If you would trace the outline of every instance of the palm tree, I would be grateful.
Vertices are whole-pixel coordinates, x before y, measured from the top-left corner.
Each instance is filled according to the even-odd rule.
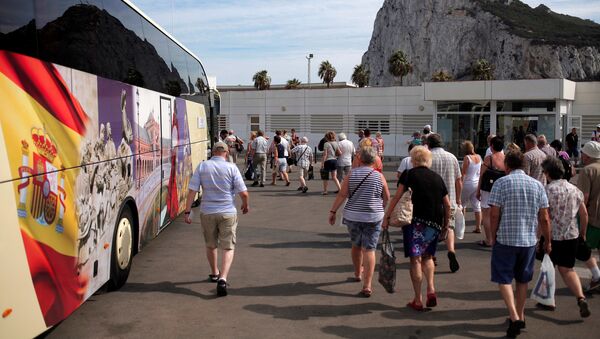
[[[360,88],[368,86],[369,82],[370,71],[364,66],[364,65],[360,64],[355,66],[354,71],[351,77],[352,82],[356,84]]]
[[[319,77],[323,80],[323,83],[326,83],[328,88],[329,88],[334,79],[337,74],[337,72],[335,68],[328,60],[324,60],[320,65],[318,73]]]
[[[491,64],[485,59],[477,59],[472,66],[472,74],[474,80],[494,80],[494,74],[495,66]]]
[[[403,77],[407,75],[413,71],[413,66],[408,60],[404,52],[400,50],[396,50],[388,60],[389,68],[389,72],[395,77],[399,77],[399,84],[402,85],[402,81]]]
[[[443,70],[438,71],[440,72],[434,72],[432,76],[431,81],[436,82],[443,82],[452,81],[453,79],[452,75],[450,75],[447,71]]]
[[[270,76],[268,76],[268,74],[267,70],[263,70],[258,72],[253,76],[254,87],[258,90],[265,90],[270,88],[271,80]]]
[[[285,88],[288,89],[296,89],[301,85],[301,81],[295,78],[291,79],[293,80],[288,80],[286,85]]]

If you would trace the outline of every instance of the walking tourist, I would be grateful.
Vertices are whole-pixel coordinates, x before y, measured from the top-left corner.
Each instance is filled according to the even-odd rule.
[[[457,158],[451,153],[444,150],[442,146],[442,139],[439,134],[433,133],[427,137],[427,143],[432,155],[432,160],[431,169],[442,177],[447,188],[451,206],[450,218],[447,238],[446,243],[448,250],[447,257],[448,255],[450,269],[453,273],[459,270],[460,266],[456,257],[454,232],[455,222],[455,213],[458,208],[462,208],[461,203],[462,188],[461,171]]]
[[[546,178],[542,170],[541,163],[546,159],[547,155],[537,147],[537,140],[536,136],[532,134],[528,134],[525,138],[525,144],[524,165],[523,169],[526,174],[539,181],[544,185],[546,184]]]
[[[568,182],[576,173],[575,166],[572,164],[571,159],[567,152],[563,151],[563,146],[561,141],[557,139],[551,142],[550,145],[557,153],[557,157],[561,162],[563,166],[564,172],[563,179],[566,179]]]
[[[462,173],[463,173],[462,179],[463,183],[462,198],[464,210],[463,212],[466,216],[466,209],[467,205],[472,207],[475,217],[475,226],[474,233],[481,233],[481,225],[482,221],[481,210],[481,204],[477,196],[477,193],[479,181],[482,161],[481,157],[476,152],[475,154],[474,145],[469,141],[465,141],[463,144],[465,155],[463,159]]]
[[[376,151],[370,147],[363,147],[356,153],[360,166],[352,170],[336,198],[329,213],[329,225],[335,224],[338,210],[346,199],[348,199],[343,210],[342,222],[347,226],[352,245],[351,256],[354,268],[354,280],[364,282],[359,295],[363,297],[370,297],[372,293],[372,279],[375,267],[375,253],[384,215],[384,209],[389,199],[389,190],[384,176],[373,169],[372,165],[376,156]]]
[[[217,284],[217,296],[227,296],[227,279],[233,260],[236,241],[237,211],[234,203],[235,195],[239,195],[242,200],[241,210],[244,215],[249,211],[249,195],[240,172],[236,165],[226,161],[228,154],[228,145],[222,142],[218,142],[213,146],[211,159],[203,162],[197,167],[189,183],[189,189],[185,212],[185,222],[189,224],[192,222],[191,207],[197,192],[202,188],[202,197],[200,207],[200,219],[206,246],[206,255],[211,271],[209,279]],[[221,267],[218,266],[218,254],[217,247],[221,252]]]
[[[258,186],[260,182],[260,187],[264,187],[266,175],[267,155],[268,145],[267,141],[264,137],[264,133],[262,130],[258,130],[256,139],[251,143],[252,155],[253,163],[256,176],[252,186]]]
[[[324,152],[322,158],[321,166],[322,172],[323,190],[322,195],[327,195],[328,194],[327,190],[329,178],[333,181],[337,189],[338,190],[334,193],[338,193],[340,189],[340,183],[337,177],[337,157],[340,151],[338,144],[335,140],[336,138],[335,132],[330,131],[325,134],[326,141],[323,148]]]
[[[579,137],[577,133],[577,129],[576,128],[572,128],[571,132],[567,135],[565,139],[567,150],[568,155],[577,163],[577,159],[579,158]]]
[[[588,215],[585,205],[583,193],[576,187],[563,178],[564,174],[564,169],[561,161],[555,157],[548,157],[542,164],[543,170],[547,178],[548,183],[545,188],[548,199],[552,233],[551,243],[552,251],[549,256],[558,270],[564,282],[575,296],[579,307],[580,317],[589,317],[590,313],[587,302],[582,289],[580,280],[577,274],[573,269],[576,259],[579,231],[577,220],[577,214],[583,226],[582,232],[586,231]]]
[[[592,141],[600,142],[600,125],[599,123],[596,127],[596,130],[592,131],[591,140]]]
[[[402,173],[413,168],[411,159],[410,154],[411,150],[418,144],[410,143],[408,146],[408,150],[409,156],[402,159],[396,173],[398,179],[401,177]]]
[[[543,185],[537,180],[530,177],[522,170],[524,156],[520,153],[508,153],[505,158],[505,165],[508,175],[499,179],[493,186],[488,203],[491,207],[491,231],[492,237],[491,280],[498,284],[500,292],[509,312],[510,320],[506,335],[510,338],[515,338],[525,326],[524,313],[528,284],[532,279],[534,271],[535,250],[538,229],[546,239],[550,239],[550,229],[548,211],[548,200]],[[551,253],[551,241],[546,241],[545,246],[545,253]],[[516,280],[516,301],[512,285],[512,280]]]
[[[229,147],[229,157],[228,161],[230,162],[237,163],[238,155],[243,149],[243,147],[244,141],[236,136],[234,133],[234,130],[229,130],[228,135],[225,140],[226,143]]]
[[[585,204],[588,211],[588,223],[585,235],[587,245],[592,249],[598,249],[600,254],[600,142],[590,141],[585,144],[581,151],[581,158],[585,167],[579,172],[577,187],[583,192]],[[586,261],[586,265],[592,273],[592,279],[587,291],[597,290],[600,286],[600,272],[595,257],[590,255],[590,258]],[[584,225],[582,225],[581,229],[585,229]]]
[[[503,142],[501,138],[495,136],[490,140],[491,150],[491,154],[484,158],[480,173],[478,192],[478,197],[481,203],[482,213],[482,223],[485,239],[478,242],[479,245],[485,247],[490,247],[492,235],[490,225],[490,207],[488,203],[490,192],[496,180],[505,175],[505,164],[504,166],[505,155],[503,151]]]
[[[273,171],[273,175],[271,185],[276,185],[276,174],[278,173],[281,177],[286,183],[286,187],[290,185],[290,183],[287,172],[287,158],[285,155],[285,147],[283,144],[284,139],[280,136],[276,135],[274,138],[274,149]]]
[[[338,137],[339,143],[338,143],[341,154],[337,160],[337,176],[339,181],[343,182],[344,178],[349,174],[352,164],[352,157],[354,156],[355,150],[354,144],[348,139],[344,133],[339,133]]]
[[[424,145],[426,144],[427,138],[432,132],[432,128],[431,125],[427,124],[428,125],[425,125],[423,129],[423,134],[422,132],[421,137],[422,141],[421,144]]]
[[[291,130],[291,146],[292,148],[297,146],[300,145],[300,138],[296,132],[296,131],[293,127]]]
[[[422,294],[422,282],[424,277],[427,285],[425,306],[434,308],[437,304],[437,298],[434,283],[434,275],[435,267],[433,259],[435,255],[439,236],[448,230],[451,208],[451,204],[446,186],[442,177],[430,169],[432,162],[432,153],[425,146],[415,146],[410,153],[413,168],[402,173],[399,186],[385,213],[383,224],[383,228],[388,228],[390,215],[406,190],[412,189],[413,216],[411,224],[403,227],[404,256],[410,259],[410,276],[414,292],[414,298],[406,306],[418,311],[424,310]]]
[[[384,153],[385,143],[381,132],[376,132],[376,138],[375,138],[379,147],[377,151],[377,155],[382,159],[383,159]]]
[[[300,185],[297,189],[303,193],[307,193],[308,189],[306,182],[308,178],[308,173],[310,166],[313,161],[313,153],[311,147],[307,145],[308,141],[307,137],[301,137],[300,140],[300,144],[293,149],[292,148],[292,153],[296,160],[297,167],[299,168],[299,179]]]
[[[537,137],[538,148],[548,156],[556,157],[557,156],[557,152],[549,145],[545,136],[545,135],[542,134]]]

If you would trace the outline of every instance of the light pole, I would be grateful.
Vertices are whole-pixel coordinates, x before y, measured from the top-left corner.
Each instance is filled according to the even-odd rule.
[[[308,61],[308,88],[311,88],[310,71],[311,59],[314,57],[312,53],[310,53],[306,58]]]

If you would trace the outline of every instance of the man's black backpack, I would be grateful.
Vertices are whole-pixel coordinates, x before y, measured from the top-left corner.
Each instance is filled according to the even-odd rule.
[[[572,177],[572,164],[567,160],[560,156],[558,157],[561,161],[564,169],[564,172],[563,179],[566,179],[568,182]]]

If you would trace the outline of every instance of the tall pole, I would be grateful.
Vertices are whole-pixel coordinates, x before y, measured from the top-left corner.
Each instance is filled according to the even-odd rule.
[[[308,61],[308,77],[307,75],[308,83],[308,88],[311,88],[311,80],[310,76],[311,72],[311,59],[313,58],[313,54],[311,52],[306,58]]]

